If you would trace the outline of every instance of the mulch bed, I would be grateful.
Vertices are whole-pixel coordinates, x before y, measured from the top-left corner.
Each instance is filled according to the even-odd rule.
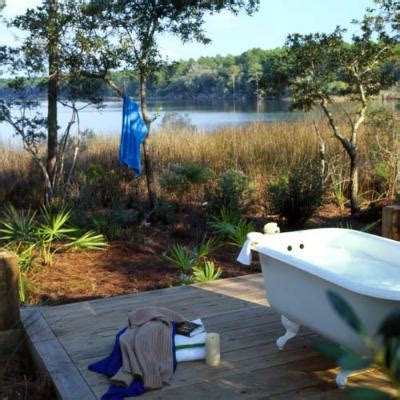
[[[173,243],[193,244],[199,242],[207,228],[199,213],[192,209],[190,212],[180,213],[172,225],[153,225],[145,228],[123,241],[112,242],[106,251],[72,252],[54,255],[54,264],[50,267],[41,268],[30,274],[30,302],[38,304],[58,304],[139,292],[179,285],[179,271],[162,256]],[[323,207],[309,223],[309,227],[348,226],[358,229],[380,218],[378,209],[365,212],[356,218],[351,218],[348,210],[339,210],[335,205],[328,205]],[[224,278],[259,272],[258,266],[248,268],[235,262],[239,249],[229,246],[218,248],[214,256],[216,264],[222,268]],[[253,217],[260,232],[264,223],[271,221],[271,218]],[[379,233],[380,225],[375,228],[375,233]],[[282,231],[287,230],[281,220]]]
[[[72,252],[56,255],[52,266],[40,269],[29,276],[31,286],[30,301],[34,303],[58,304],[132,293],[174,286],[179,284],[179,271],[159,253],[154,252],[162,245],[162,239],[151,239],[150,244],[133,246],[128,243],[115,242],[105,251]],[[238,250],[226,247],[218,249],[215,259],[223,271],[223,278],[237,276],[254,272],[254,269],[250,269],[233,262]]]

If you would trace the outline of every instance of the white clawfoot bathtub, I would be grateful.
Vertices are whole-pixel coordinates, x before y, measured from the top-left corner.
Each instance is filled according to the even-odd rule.
[[[335,313],[327,297],[327,290],[334,291],[349,302],[365,326],[369,335],[375,337],[380,324],[391,307],[400,305],[400,243],[395,241],[352,230],[336,228],[324,228],[261,236],[258,232],[249,234],[249,239],[244,246],[238,260],[248,264],[251,249],[259,253],[268,301],[282,316],[282,322],[287,332],[277,340],[277,345],[281,350],[288,340],[295,337],[301,325],[305,326],[333,341],[350,349],[367,354],[368,349],[357,334]],[[336,380],[340,387],[345,387],[348,375],[348,371],[340,371]]]

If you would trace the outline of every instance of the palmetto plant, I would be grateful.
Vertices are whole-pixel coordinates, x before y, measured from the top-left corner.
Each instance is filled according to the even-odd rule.
[[[230,213],[229,210],[221,209],[220,213],[218,217],[213,217],[210,225],[216,233],[218,235],[227,240],[229,244],[237,247],[241,247],[247,239],[247,235],[248,233],[256,230],[256,227],[253,221],[248,221],[244,219],[239,219],[235,217],[235,215]]]
[[[174,244],[170,250],[169,255],[165,255],[165,258],[170,261],[178,267],[181,271],[181,272],[185,273],[191,270],[193,264],[196,259],[196,254],[189,250],[182,244]]]
[[[180,269],[180,280],[182,284],[186,284],[196,282],[201,282],[220,278],[221,272],[220,267],[216,270],[213,262],[207,260],[208,255],[212,253],[218,246],[217,239],[204,236],[201,242],[197,245],[191,248],[188,248],[181,244],[174,244],[165,258],[175,264]]]
[[[82,233],[79,228],[74,227],[68,224],[71,218],[71,210],[63,209],[54,214],[48,209],[42,207],[42,213],[44,220],[38,227],[36,231],[40,253],[45,263],[50,265],[52,264],[53,254],[61,250],[74,249],[89,249],[98,250],[108,246],[102,234],[95,234],[92,230]]]
[[[250,232],[254,232],[256,229],[255,223],[252,221],[248,221],[241,219],[235,227],[234,231],[228,236],[229,240],[230,240],[229,244],[230,244],[237,247],[242,247],[243,245],[247,239],[247,234]]]
[[[376,226],[381,223],[382,219],[378,219],[378,220],[365,225],[361,228],[360,229],[361,232],[367,233],[371,233]],[[348,221],[346,222],[339,222],[336,226],[339,228],[349,229],[353,229],[353,226],[350,221],[349,223]]]
[[[205,258],[214,251],[218,246],[218,241],[214,238],[209,238],[206,236],[204,236],[201,242],[197,245],[192,248],[188,248],[181,244],[174,244],[169,252],[169,253],[164,257],[176,265],[181,271],[181,272],[186,273],[190,271],[194,265],[198,263]]]
[[[27,242],[31,242],[34,237],[36,228],[36,220],[35,222],[36,213],[29,209],[25,211],[23,210],[17,210],[11,205],[7,205],[3,213],[3,218],[0,222],[0,239],[10,245],[18,245]]]
[[[37,257],[34,250],[35,246],[33,245],[25,246],[19,245],[10,246],[7,248],[11,250],[18,256],[19,276],[19,297],[21,302],[25,303],[27,299],[26,296],[26,292],[28,281],[26,277],[26,273],[31,270],[37,266]]]
[[[107,244],[103,236],[95,234],[92,230],[82,233],[79,228],[75,227],[70,223],[71,215],[71,211],[64,209],[54,213],[49,209],[44,207],[41,209],[42,221],[39,221],[35,212],[29,211],[18,211],[11,205],[6,208],[0,223],[0,239],[4,244],[8,248],[20,255],[25,251],[25,254],[37,252],[43,260],[44,264],[51,265],[54,253],[62,250],[75,249],[100,249],[105,248]]]
[[[197,265],[193,267],[193,281],[196,283],[206,282],[215,280],[219,279],[222,273],[222,272],[221,268],[217,267],[216,269],[214,262],[212,261],[204,261],[204,265]]]
[[[193,250],[193,252],[198,260],[206,257],[212,253],[219,247],[219,243],[215,237],[207,237],[207,235],[205,235],[199,245],[195,246]]]
[[[53,243],[63,241],[61,240],[71,239],[70,235],[72,235],[76,230],[76,228],[69,228],[66,224],[69,220],[71,216],[70,211],[63,209],[54,214],[48,209],[43,207],[42,210],[43,222],[38,225],[36,231],[37,246],[43,259],[45,264],[52,265],[53,254],[59,249],[55,248]]]
[[[92,249],[99,250],[105,248],[107,244],[103,236],[96,234],[92,231],[82,232],[77,228],[70,225],[71,211],[64,209],[54,213],[49,209],[41,208],[42,219],[40,222],[36,213],[30,210],[24,211],[15,209],[12,205],[6,207],[0,222],[0,240],[7,249],[15,253],[18,257],[20,274],[19,285],[19,294],[21,302],[26,302],[26,286],[27,282],[26,273],[37,265],[39,256],[45,265],[51,265],[53,261],[53,256],[57,251],[72,249]]]

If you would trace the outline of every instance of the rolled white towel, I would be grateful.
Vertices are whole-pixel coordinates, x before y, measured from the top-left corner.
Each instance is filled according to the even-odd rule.
[[[206,355],[205,349],[205,345],[204,345],[200,347],[197,347],[189,348],[178,350],[176,350],[176,361],[179,362],[183,362],[200,360],[204,360]]]
[[[190,337],[185,336],[181,335],[175,335],[175,346],[177,350],[180,348],[197,345],[205,345],[205,342],[207,333],[205,332],[204,332],[197,335]]]

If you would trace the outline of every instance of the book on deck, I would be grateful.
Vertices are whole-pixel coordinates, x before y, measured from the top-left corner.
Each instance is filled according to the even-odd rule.
[[[194,336],[200,333],[204,332],[204,327],[202,324],[198,324],[190,321],[184,321],[176,324],[176,334],[182,335],[190,337]]]

